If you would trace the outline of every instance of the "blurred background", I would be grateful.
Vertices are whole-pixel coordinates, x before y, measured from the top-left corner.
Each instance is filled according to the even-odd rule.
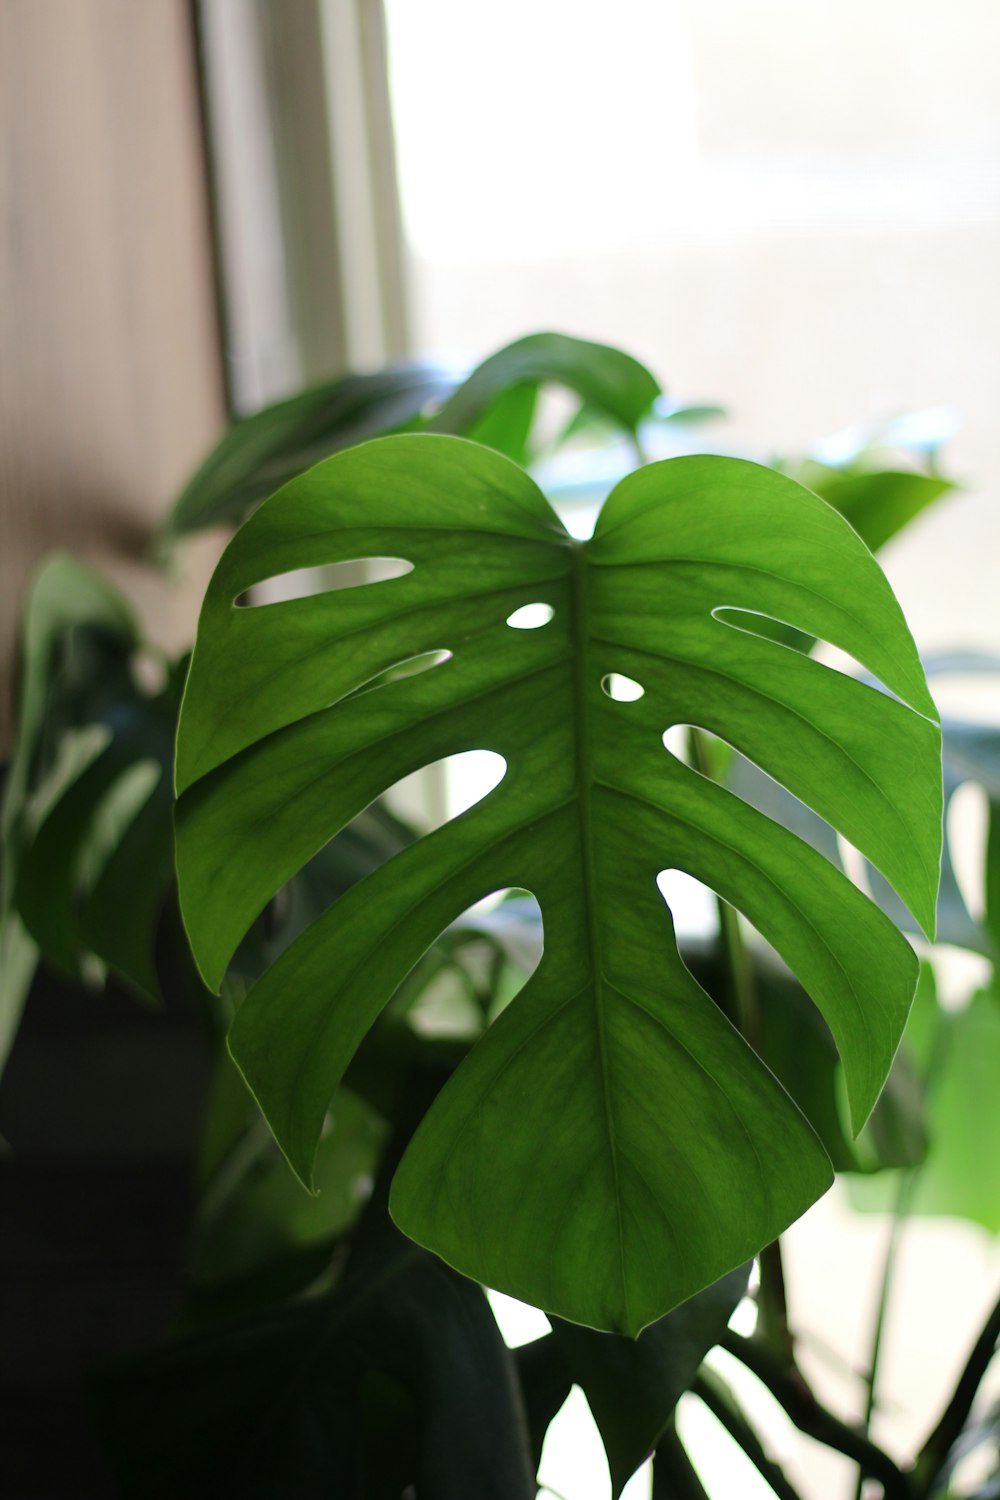
[[[0,0],[0,733],[7,735],[16,612],[29,571],[52,546],[68,547],[107,570],[131,595],[153,635],[172,648],[188,641],[218,540],[188,545],[169,588],[144,559],[155,523],[227,421],[324,377],[418,355],[469,365],[520,334],[548,328],[616,344],[648,363],[675,401],[724,406],[730,416],[705,429],[705,446],[757,456],[845,450],[870,425],[903,416],[963,487],[888,547],[882,558],[921,648],[1000,650],[996,581],[1000,556],[1000,9],[993,0],[757,0],[511,0],[501,9],[447,0]],[[877,1436],[902,1456],[923,1429],[994,1294],[1000,1259],[987,1231],[944,1218],[908,1226],[890,1324]],[[790,1303],[810,1374],[842,1409],[856,1403],[887,1230],[882,1219],[849,1217],[837,1188],[789,1234]],[[541,1474],[566,1500],[605,1500],[609,1481],[581,1399],[575,1398]],[[848,1496],[852,1467],[795,1436],[774,1410],[774,1444],[810,1496]],[[1000,723],[998,679],[951,679],[944,706]],[[971,910],[983,907],[972,831],[961,877]],[[719,1493],[768,1494],[752,1474],[722,1467]],[[721,1436],[706,1427],[703,1464],[734,1463]],[[979,960],[964,954],[944,981],[967,993]],[[505,1307],[511,1339],[531,1336],[532,1315]],[[706,1415],[694,1407],[681,1416],[695,1431]]]

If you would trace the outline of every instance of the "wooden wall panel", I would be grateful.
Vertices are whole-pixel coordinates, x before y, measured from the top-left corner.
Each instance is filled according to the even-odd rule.
[[[41,556],[54,547],[69,548],[104,568],[126,588],[158,639],[170,646],[189,639],[211,544],[188,553],[181,568],[187,583],[169,585],[142,561],[155,520],[223,425],[223,396],[205,177],[201,146],[194,41],[188,0],[0,0],[0,747],[7,736],[15,622],[26,579]]]

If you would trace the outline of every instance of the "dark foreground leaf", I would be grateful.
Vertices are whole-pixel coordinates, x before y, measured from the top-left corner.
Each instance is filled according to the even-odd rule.
[[[680,1396],[689,1390],[707,1353],[720,1341],[735,1308],[746,1292],[750,1269],[748,1264],[716,1282],[631,1339],[555,1321],[552,1336],[560,1346],[572,1381],[583,1388],[605,1446],[615,1500],[638,1467],[653,1450],[671,1419]]]
[[[408,1485],[435,1500],[532,1500],[535,1493],[525,1422],[511,1356],[504,1346],[483,1292],[395,1233],[385,1231],[375,1246],[357,1247],[341,1286],[331,1296],[304,1301],[179,1343],[106,1372],[95,1387],[95,1402],[106,1441],[117,1462],[125,1496],[140,1500],[213,1500],[230,1493],[246,1500],[398,1500]]]

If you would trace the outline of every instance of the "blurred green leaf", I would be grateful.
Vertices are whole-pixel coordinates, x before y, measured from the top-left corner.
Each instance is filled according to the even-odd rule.
[[[474,427],[490,410],[499,395],[511,389],[549,384],[561,385],[577,395],[588,409],[627,433],[635,434],[642,419],[647,415],[660,392],[659,384],[642,364],[615,348],[553,333],[529,335],[501,350],[483,362],[428,421],[431,432],[474,436]]]
[[[117,592],[83,564],[65,554],[54,554],[38,570],[29,587],[20,624],[12,752],[4,779],[0,832],[0,1070],[12,1044],[37,961],[37,945],[13,904],[24,858],[43,811],[63,786],[99,749],[93,738],[76,742],[76,754],[66,738],[99,715],[129,676],[131,657],[139,642],[134,617]]]
[[[440,432],[465,434],[522,462],[529,456],[529,440],[538,388],[547,382],[565,385],[622,429],[633,433],[660,390],[655,380],[637,361],[614,349],[553,333],[519,339],[486,360],[463,382],[452,370],[433,364],[403,365],[373,374],[351,375],[324,383],[236,422],[219,442],[176,500],[161,530],[164,540],[205,528],[240,524],[264,498],[323,458],[376,436],[418,424]],[[424,422],[426,411],[443,400],[444,405]]]
[[[99,725],[109,733],[106,745],[53,800],[22,854],[15,895],[18,911],[46,958],[72,978],[82,977],[86,953],[95,955],[148,999],[160,996],[155,963],[156,938],[164,902],[173,878],[172,790],[173,739],[184,674],[183,663],[170,674],[164,690],[147,696],[132,680],[123,685],[118,700],[99,708]]]
[[[926,1149],[923,1096],[906,1056],[897,1052],[889,1076],[872,1113],[856,1141],[852,1139],[844,1095],[841,1064],[829,1029],[814,1005],[791,975],[783,976],[768,965],[755,970],[755,988],[758,1002],[761,1054],[816,1130],[837,1172],[871,1172],[893,1167],[913,1166],[923,1160]]]
[[[504,454],[520,465],[527,466],[532,458],[531,435],[537,408],[540,382],[529,381],[513,385],[498,394],[468,429],[465,435]]]
[[[913,1183],[908,1212],[913,1215],[962,1217],[995,1233],[1000,1232],[1000,1029],[1000,996],[994,988],[980,989],[962,1009],[946,1012],[922,986],[903,1040],[917,1070],[926,1075],[926,1118],[929,1143],[926,1158]],[[852,1179],[848,1185],[853,1204],[862,1211],[884,1211],[892,1203],[896,1189],[893,1173],[866,1179]]]
[[[953,741],[946,731],[944,738],[944,824],[945,836],[942,851],[942,863],[937,905],[937,941],[991,957],[994,952],[992,940],[984,925],[976,921],[970,914],[955,873],[948,827],[948,813],[953,795],[967,778],[956,779],[951,751]],[[870,862],[865,862],[866,874],[873,898],[899,929],[917,937],[920,929],[890,886]]]
[[[246,1101],[239,1126],[203,1190],[192,1240],[191,1267],[196,1287],[202,1294],[235,1277],[243,1277],[283,1260],[291,1253],[311,1246],[324,1248],[329,1259],[335,1240],[353,1225],[367,1201],[387,1134],[387,1124],[362,1100],[345,1088],[338,1091],[317,1155],[316,1193],[306,1193],[281,1155],[228,1055],[221,1066],[226,1082],[214,1092],[209,1114],[240,1103],[223,1097],[238,1086]]]
[[[350,375],[329,380],[234,423],[185,486],[163,522],[162,535],[165,540],[203,529],[240,524],[265,497],[324,457],[376,435],[406,426],[428,406],[452,392],[460,377],[443,366],[432,364],[405,364],[372,374]]]
[[[882,470],[871,472],[847,472],[814,464],[798,477],[846,518],[873,552],[877,551],[912,522],[920,514],[946,495],[955,492],[956,484],[944,478],[902,470]]]

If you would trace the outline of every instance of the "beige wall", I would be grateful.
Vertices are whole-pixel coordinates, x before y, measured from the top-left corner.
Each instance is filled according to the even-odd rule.
[[[0,0],[0,592],[0,746],[8,730],[10,675],[17,610],[26,579],[39,558],[54,547],[68,547],[111,573],[126,588],[165,645],[190,639],[198,582],[172,589],[141,561],[155,521],[222,427],[223,402],[205,185],[200,142],[194,42],[187,0]],[[204,574],[204,557],[191,556],[183,569],[189,578]]]

